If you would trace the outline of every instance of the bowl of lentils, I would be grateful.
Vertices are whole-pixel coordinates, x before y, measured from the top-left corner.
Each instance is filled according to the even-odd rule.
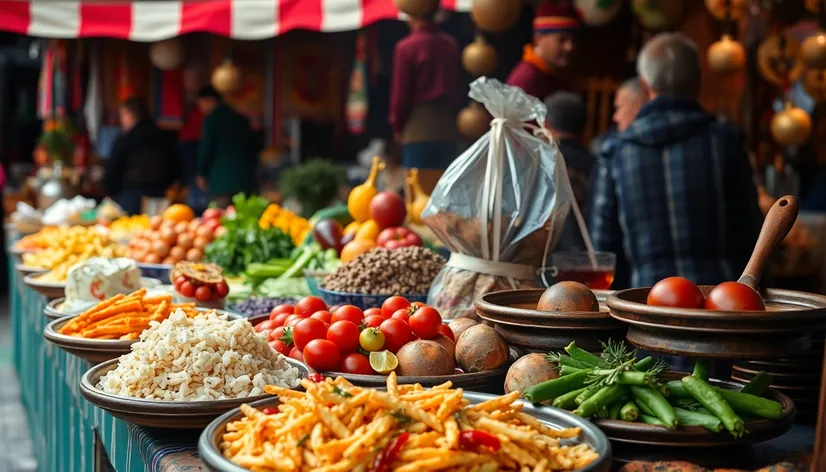
[[[423,247],[406,247],[397,249],[375,248],[342,265],[322,279],[319,288],[320,295],[329,306],[353,305],[363,310],[373,307],[380,307],[387,298],[394,296],[402,296],[411,302],[426,302],[431,284],[446,262],[443,257]]]

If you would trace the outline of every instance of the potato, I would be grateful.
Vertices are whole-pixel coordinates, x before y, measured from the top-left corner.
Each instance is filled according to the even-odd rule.
[[[507,344],[494,328],[482,324],[478,324],[465,330],[458,338],[456,345],[456,361],[465,373],[493,370],[504,365],[509,360],[509,349]]]
[[[520,358],[509,368],[504,385],[505,394],[514,391],[521,391],[545,381],[558,378],[559,374],[555,363],[552,363],[547,360],[544,354],[536,353],[531,353]]]
[[[537,310],[548,312],[592,312],[599,311],[599,303],[596,297],[588,287],[578,282],[566,281],[557,283],[545,290],[537,305]]]
[[[450,375],[454,374],[455,370],[455,360],[443,346],[437,342],[426,340],[418,340],[405,344],[396,354],[398,361],[398,375],[405,376],[427,376]]]
[[[444,335],[440,334],[435,337],[430,339],[430,341],[436,342],[443,346],[448,352],[451,357],[455,358],[455,343],[448,337]]]

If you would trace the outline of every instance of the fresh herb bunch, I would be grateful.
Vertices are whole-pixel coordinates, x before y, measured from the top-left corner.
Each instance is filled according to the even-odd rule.
[[[316,158],[305,163],[285,170],[282,174],[280,188],[285,197],[292,197],[302,204],[302,217],[309,218],[319,210],[327,207],[337,197],[340,185],[344,182],[344,172],[342,168],[325,159]]]

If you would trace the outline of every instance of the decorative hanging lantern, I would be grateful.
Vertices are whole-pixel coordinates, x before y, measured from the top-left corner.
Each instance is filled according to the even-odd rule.
[[[472,0],[470,13],[473,21],[481,30],[492,33],[503,32],[509,29],[516,24],[520,17],[523,9],[523,5],[521,0]]]
[[[398,10],[412,17],[420,17],[429,14],[439,6],[439,0],[395,0],[395,3]]]
[[[683,0],[632,0],[632,10],[637,17],[639,21],[646,29],[655,30],[664,30],[675,26],[681,17],[683,12]]]
[[[178,69],[183,64],[184,56],[184,50],[180,40],[174,38],[154,43],[150,48],[149,54],[152,65],[161,70],[168,71]]]
[[[809,69],[805,71],[801,80],[804,89],[809,96],[816,102],[822,102],[826,101],[826,70],[820,69]]]
[[[808,139],[812,129],[812,122],[811,118],[804,110],[789,103],[787,103],[784,110],[776,114],[772,117],[770,126],[772,135],[777,143],[786,146],[798,146],[804,144]]]
[[[470,105],[459,112],[457,119],[457,129],[465,138],[476,140],[485,134],[490,128],[490,124],[492,117],[482,105],[477,102],[473,101]]]
[[[800,78],[805,68],[800,56],[800,43],[792,37],[774,35],[765,39],[758,48],[757,54],[758,68],[761,75],[768,82],[778,86],[787,86]]]
[[[740,71],[744,67],[746,60],[746,54],[744,48],[738,41],[734,40],[728,35],[724,35],[720,40],[712,44],[708,49],[707,56],[710,69],[717,73],[727,75]]]
[[[706,0],[705,1],[706,6],[710,13],[719,20],[726,20],[726,5],[727,1],[731,2],[730,9],[729,20],[737,21],[744,16],[748,8],[748,0]]]
[[[826,33],[819,31],[814,35],[809,37],[804,40],[801,46],[801,57],[804,64],[808,67],[822,69],[826,68]]]
[[[575,0],[575,7],[584,24],[591,26],[601,26],[606,24],[616,18],[622,7],[622,2],[619,0]]]
[[[226,59],[223,63],[214,70],[212,75],[211,82],[212,86],[221,94],[227,94],[232,93],[239,88],[241,81],[240,71],[233,63],[230,59]]]
[[[478,35],[475,40],[464,49],[462,55],[462,61],[463,67],[475,77],[485,76],[491,73],[495,70],[497,63],[497,56],[495,48],[488,43],[482,35]]]

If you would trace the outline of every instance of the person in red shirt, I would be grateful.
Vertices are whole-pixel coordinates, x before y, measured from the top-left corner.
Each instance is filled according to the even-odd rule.
[[[440,31],[434,20],[438,7],[427,15],[409,19],[410,35],[397,43],[395,49],[389,118],[396,140],[402,147],[402,159],[405,169],[418,168],[420,181],[425,192],[431,192],[444,171],[457,155],[459,138],[456,126],[457,111],[462,99],[461,80],[461,59],[458,43],[450,36]]]
[[[567,68],[570,56],[574,48],[574,34],[579,24],[576,12],[568,1],[539,4],[534,22],[534,42],[525,46],[522,60],[514,69],[507,80],[507,84],[520,87],[527,93],[543,101],[549,96],[556,92],[567,88],[562,72]]]

